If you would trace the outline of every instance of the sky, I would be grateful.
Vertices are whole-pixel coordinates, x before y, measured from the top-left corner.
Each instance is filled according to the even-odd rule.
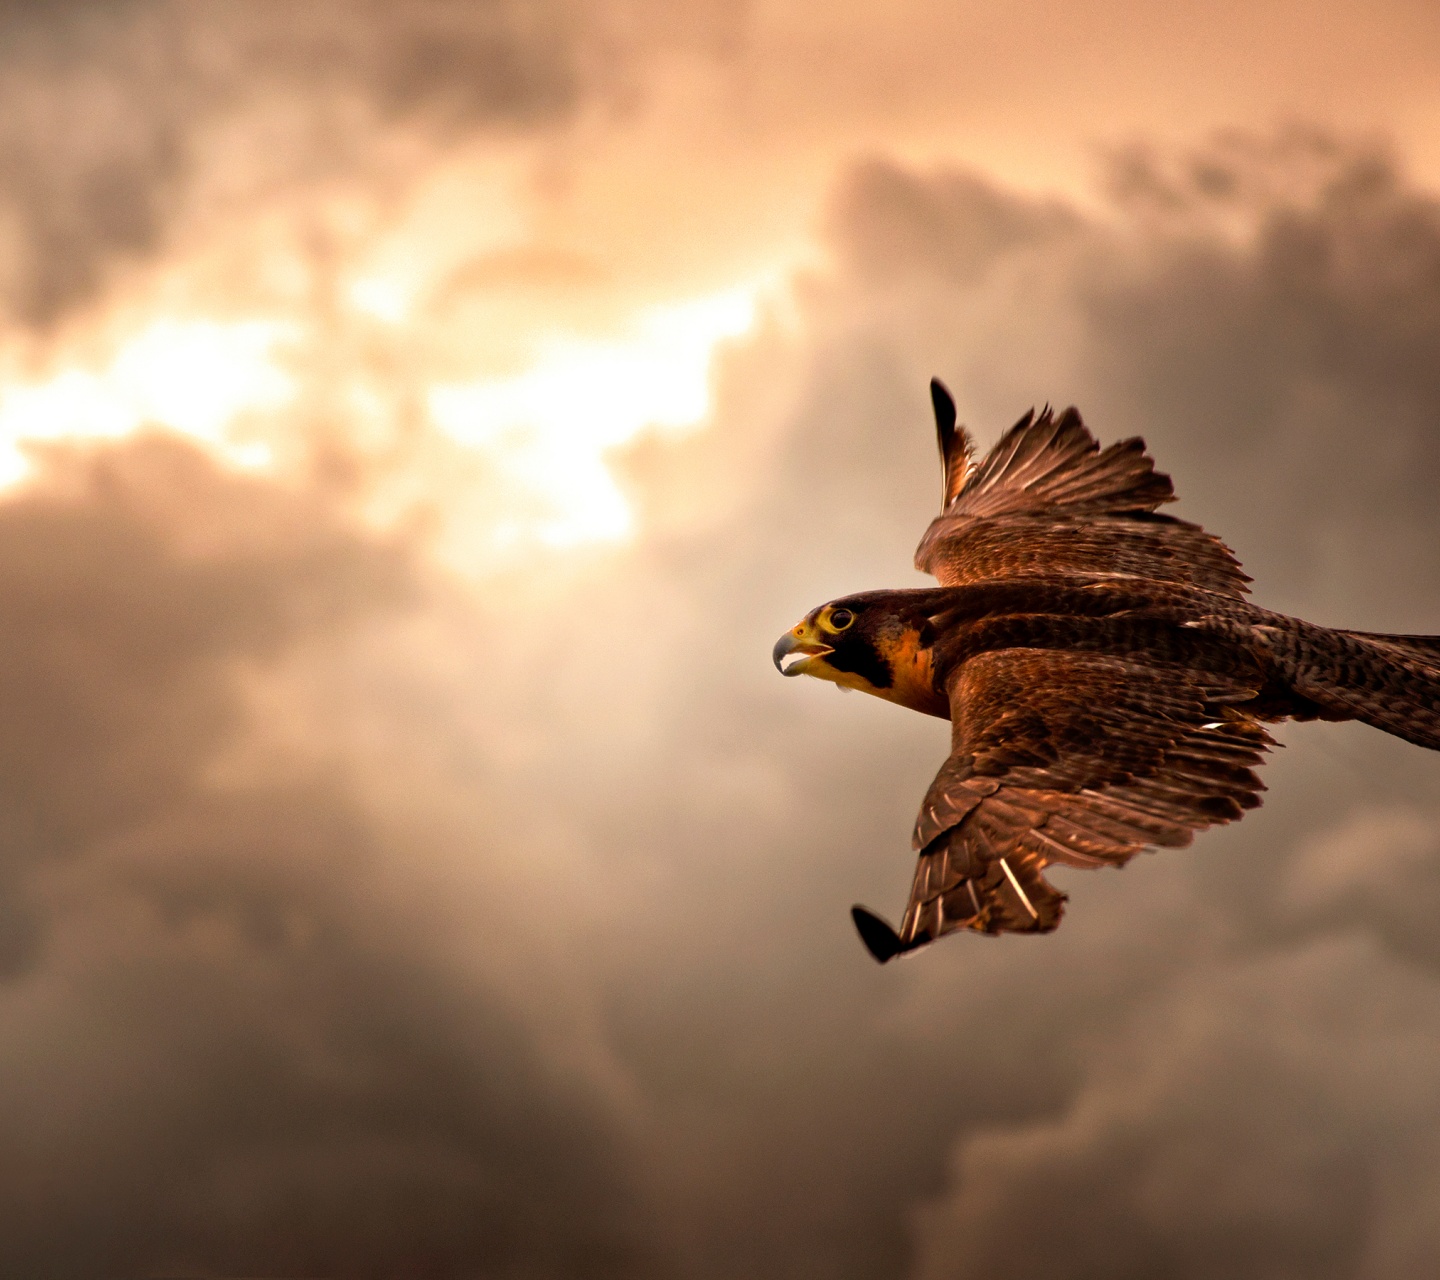
[[[1102,442],[1142,434],[1194,519],[1235,548],[1263,605],[1334,627],[1440,634],[1440,16],[1432,5],[838,4],[318,0],[286,9],[195,0],[0,3],[0,722],[0,1272],[10,1275],[705,1280],[1289,1278],[1408,1280],[1440,1267],[1440,758],[1356,724],[1283,727],[1260,811],[1117,873],[1057,873],[1071,905],[1049,937],[951,937],[899,965],[875,966],[851,929],[853,901],[897,919],[910,884],[913,812],[949,746],[942,722],[772,670],[773,639],[820,601],[867,587],[921,585],[910,556],[939,499],[926,381],[940,375],[983,445],[1032,406],[1076,404]]]

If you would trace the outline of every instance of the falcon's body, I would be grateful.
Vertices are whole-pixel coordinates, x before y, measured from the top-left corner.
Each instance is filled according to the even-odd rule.
[[[898,932],[861,907],[853,912],[862,937],[878,960],[916,948],[952,930],[1044,932],[1057,927],[1065,898],[1041,874],[1046,865],[1119,866],[1147,847],[1188,845],[1195,830],[1240,817],[1264,789],[1254,772],[1271,740],[1263,725],[1281,719],[1358,719],[1426,747],[1440,749],[1440,639],[1337,631],[1266,611],[1245,600],[1248,579],[1224,544],[1193,524],[1155,513],[1175,496],[1137,438],[1101,450],[1074,410],[1021,419],[978,465],[946,391],[932,383],[944,471],[944,508],[920,542],[915,563],[942,583],[938,588],[864,592],[817,608],[778,642],[773,657],[786,674],[811,674],[952,721],[952,751],[922,802],[913,842],[920,855],[911,897]]]

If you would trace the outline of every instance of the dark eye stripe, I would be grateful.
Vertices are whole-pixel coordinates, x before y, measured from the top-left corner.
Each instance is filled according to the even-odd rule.
[[[894,677],[889,664],[875,649],[864,635],[857,632],[855,636],[847,638],[836,646],[833,652],[825,657],[826,662],[837,670],[854,673],[862,677],[875,689],[887,689],[893,687]]]

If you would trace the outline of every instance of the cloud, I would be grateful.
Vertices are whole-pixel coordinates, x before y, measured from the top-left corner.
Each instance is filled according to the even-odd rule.
[[[1243,526],[1261,512],[1275,512],[1256,538],[1259,570],[1284,582],[1329,574],[1324,593],[1356,600],[1374,617],[1378,563],[1417,586],[1433,580],[1434,564],[1414,532],[1440,468],[1434,427],[1440,384],[1427,353],[1440,326],[1440,208],[1431,194],[1407,186],[1393,157],[1374,145],[1347,150],[1326,137],[1299,133],[1265,144],[1243,136],[1223,139],[1179,165],[1188,177],[1148,180],[1167,189],[1180,224],[1161,239],[1158,257],[1145,274],[1095,273],[1087,308],[1097,376],[1120,402],[1125,425],[1156,421],[1175,433],[1181,463],[1206,450],[1225,450],[1255,478],[1220,500],[1225,518]],[[1431,627],[1419,610],[1392,629]]]
[[[872,286],[886,280],[913,281],[915,277],[937,277],[951,287],[973,285],[1001,258],[1078,227],[1079,217],[1060,201],[1043,201],[1007,193],[976,174],[952,171],[922,176],[890,161],[877,159],[854,166],[833,199],[831,242],[848,269],[862,275]]]
[[[955,1149],[950,1196],[922,1212],[919,1276],[1139,1276],[1412,1275],[1424,1270],[1439,1244],[1425,1208],[1440,1169],[1428,1104],[1437,1084],[1430,1047],[1440,1007],[1437,983],[1348,931],[1307,946],[1201,968],[1136,1010],[1135,1022],[1084,1061],[1085,1084],[1060,1116],[968,1135]]]
[[[266,711],[286,712],[284,668],[306,652],[334,665],[353,636],[419,609],[426,584],[404,546],[359,532],[320,496],[221,471],[192,447],[157,437],[94,451],[54,450],[40,480],[0,508],[0,576],[9,605],[0,675],[5,970],[1,991],[4,1147],[3,1267],[48,1275],[108,1272],[573,1275],[651,1275],[661,1249],[634,1186],[633,1158],[604,1089],[586,1070],[557,1058],[493,974],[470,972],[437,941],[438,920],[387,882],[398,862],[439,855],[424,830],[390,831],[356,778],[257,721],[252,689],[269,689]]]
[[[532,137],[563,126],[587,102],[609,100],[628,87],[637,46],[668,40],[683,45],[709,22],[702,12],[668,24],[645,24],[642,6],[589,8],[555,0],[524,4],[423,0],[399,6],[360,0],[323,0],[297,11],[156,0],[104,4],[72,0],[56,5],[6,4],[0,14],[0,282],[11,321],[47,331],[197,236],[266,210],[319,201],[328,193],[382,204],[468,141]]]
[[[909,557],[937,495],[924,379],[943,374],[983,440],[1037,402],[1076,400],[1104,439],[1142,431],[1197,517],[1242,551],[1261,600],[1341,624],[1431,629],[1434,381],[1436,202],[1376,148],[1313,138],[1234,139],[1118,159],[1110,193],[1088,210],[1007,190],[982,174],[867,160],[836,183],[825,266],[796,275],[791,299],[718,363],[714,422],[694,435],[644,438],[617,461],[642,519],[634,545],[549,555],[465,583],[433,564],[423,522],[368,532],[352,506],[392,465],[456,467],[355,448],[347,471],[239,475],[164,437],[54,452],[1,506],[0,804],[3,808],[0,1103],[0,1260],[8,1271],[685,1276],[1027,1273],[1400,1273],[1437,1253],[1424,1206],[1436,1169],[1428,1046],[1440,1030],[1425,859],[1440,798],[1431,756],[1353,726],[1299,726],[1268,768],[1267,807],[1187,850],[1067,882],[1073,908],[1053,939],[954,939],[903,965],[876,969],[851,935],[851,901],[894,913],[908,888],[913,807],[947,747],[946,726],[772,672],[772,639],[819,600],[863,587],[916,582]],[[576,93],[564,12],[528,28],[517,11],[416,6],[353,34],[329,7],[271,47],[261,25],[218,46],[281,87],[317,49],[335,49],[318,103],[361,102],[360,118],[434,133],[565,117]],[[34,319],[82,305],[125,253],[156,256],[198,187],[188,106],[135,125],[137,188],[170,200],[130,242],[74,213],[97,275],[30,285]],[[67,18],[140,52],[149,7]],[[514,36],[516,67],[471,96],[467,72]],[[261,125],[241,87],[204,118]],[[457,52],[432,83],[414,75],[432,38]],[[88,160],[60,159],[54,172],[81,188]]]

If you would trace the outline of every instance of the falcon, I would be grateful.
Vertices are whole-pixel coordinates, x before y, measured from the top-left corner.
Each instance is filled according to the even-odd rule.
[[[955,931],[1045,933],[1059,925],[1066,897],[1044,877],[1047,866],[1120,867],[1142,850],[1189,845],[1195,832],[1237,819],[1259,804],[1263,785],[1254,771],[1274,742],[1264,725],[1285,720],[1358,720],[1418,745],[1440,750],[1440,638],[1334,630],[1263,609],[1246,600],[1250,580],[1229,548],[1197,525],[1156,511],[1176,498],[1170,478],[1156,469],[1139,437],[1100,448],[1075,409],[1026,415],[979,461],[946,388],[930,383],[943,469],[942,509],[919,543],[914,564],[939,580],[936,588],[866,591],[813,609],[775,644],[772,659],[785,676],[814,676],[952,722],[951,751],[920,805],[912,843],[920,856],[899,929],[860,905],[851,914],[866,948],[882,963]]]

